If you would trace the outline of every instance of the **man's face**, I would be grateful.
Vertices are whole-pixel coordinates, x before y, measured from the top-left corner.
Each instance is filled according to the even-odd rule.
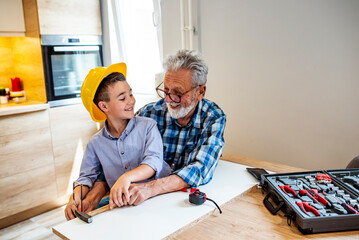
[[[166,96],[165,100],[167,104],[169,112],[172,117],[176,119],[184,118],[188,115],[193,114],[193,110],[198,103],[203,97],[198,94],[197,93],[198,88],[196,88],[191,91],[192,85],[192,75],[191,70],[181,69],[178,71],[168,71],[165,76],[164,83],[164,91],[173,95],[177,95],[181,96],[180,104],[173,102],[169,96]]]
[[[132,90],[127,82],[128,81],[119,81],[108,87],[108,91],[110,99],[110,102],[104,102],[106,105],[106,113],[109,118],[120,120],[130,119],[134,117],[134,111],[135,99],[132,94]]]

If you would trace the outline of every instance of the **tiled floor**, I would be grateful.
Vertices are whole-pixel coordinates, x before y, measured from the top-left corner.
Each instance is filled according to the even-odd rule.
[[[52,227],[66,221],[65,215],[64,214],[64,210],[65,206],[58,208],[53,210],[34,217],[0,230],[0,239],[3,240],[17,239],[24,240],[39,240],[44,239],[57,240],[61,239],[52,233]]]

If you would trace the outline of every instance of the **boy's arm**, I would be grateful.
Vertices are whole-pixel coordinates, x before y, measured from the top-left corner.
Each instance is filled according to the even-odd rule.
[[[146,164],[156,171],[154,178],[158,178],[165,177],[171,174],[171,169],[167,163],[163,159],[163,143],[162,138],[158,129],[157,124],[153,119],[148,125],[146,132],[146,139],[141,164]]]
[[[91,211],[87,209],[93,209],[96,205],[93,207],[91,203],[84,199],[89,191],[93,186],[97,176],[99,175],[101,169],[101,165],[96,154],[93,140],[92,138],[88,144],[87,144],[85,152],[82,160],[79,177],[76,181],[75,187],[74,191],[75,195],[74,194],[76,205],[73,200],[73,195],[71,195],[68,203],[65,209],[65,216],[67,220],[75,218],[74,212],[77,208],[81,211]],[[81,188],[79,184],[83,185],[82,190],[83,188],[82,196],[83,198],[82,203],[83,209],[81,209]],[[96,198],[93,199],[96,200]]]
[[[129,202],[130,198],[128,190],[130,186],[131,183],[136,182],[142,181],[146,180],[151,177],[155,174],[155,170],[151,167],[145,164],[141,164],[141,165],[130,171],[122,175],[116,182],[111,189],[109,205],[111,210],[113,208],[115,204],[118,206],[122,206],[127,204]]]

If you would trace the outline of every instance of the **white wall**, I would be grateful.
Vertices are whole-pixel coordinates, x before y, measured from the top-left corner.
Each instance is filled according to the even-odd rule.
[[[220,105],[226,113],[228,119],[225,135],[226,145],[224,154],[234,154],[311,169],[344,168],[353,157],[359,154],[359,103],[358,99],[359,79],[359,0],[303,0],[299,1],[285,0],[197,0],[198,12],[199,48],[209,66],[209,72],[207,88],[207,97]],[[181,47],[179,23],[179,3],[175,0],[162,0],[164,55],[172,53]]]

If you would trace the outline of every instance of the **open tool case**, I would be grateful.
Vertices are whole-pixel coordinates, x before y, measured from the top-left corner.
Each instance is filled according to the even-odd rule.
[[[267,194],[263,202],[267,209],[274,215],[280,210],[284,212],[289,226],[292,221],[295,221],[300,231],[305,234],[329,232],[349,230],[359,230],[359,168],[355,169],[348,169],[320,171],[301,172],[261,175],[261,185]]]

